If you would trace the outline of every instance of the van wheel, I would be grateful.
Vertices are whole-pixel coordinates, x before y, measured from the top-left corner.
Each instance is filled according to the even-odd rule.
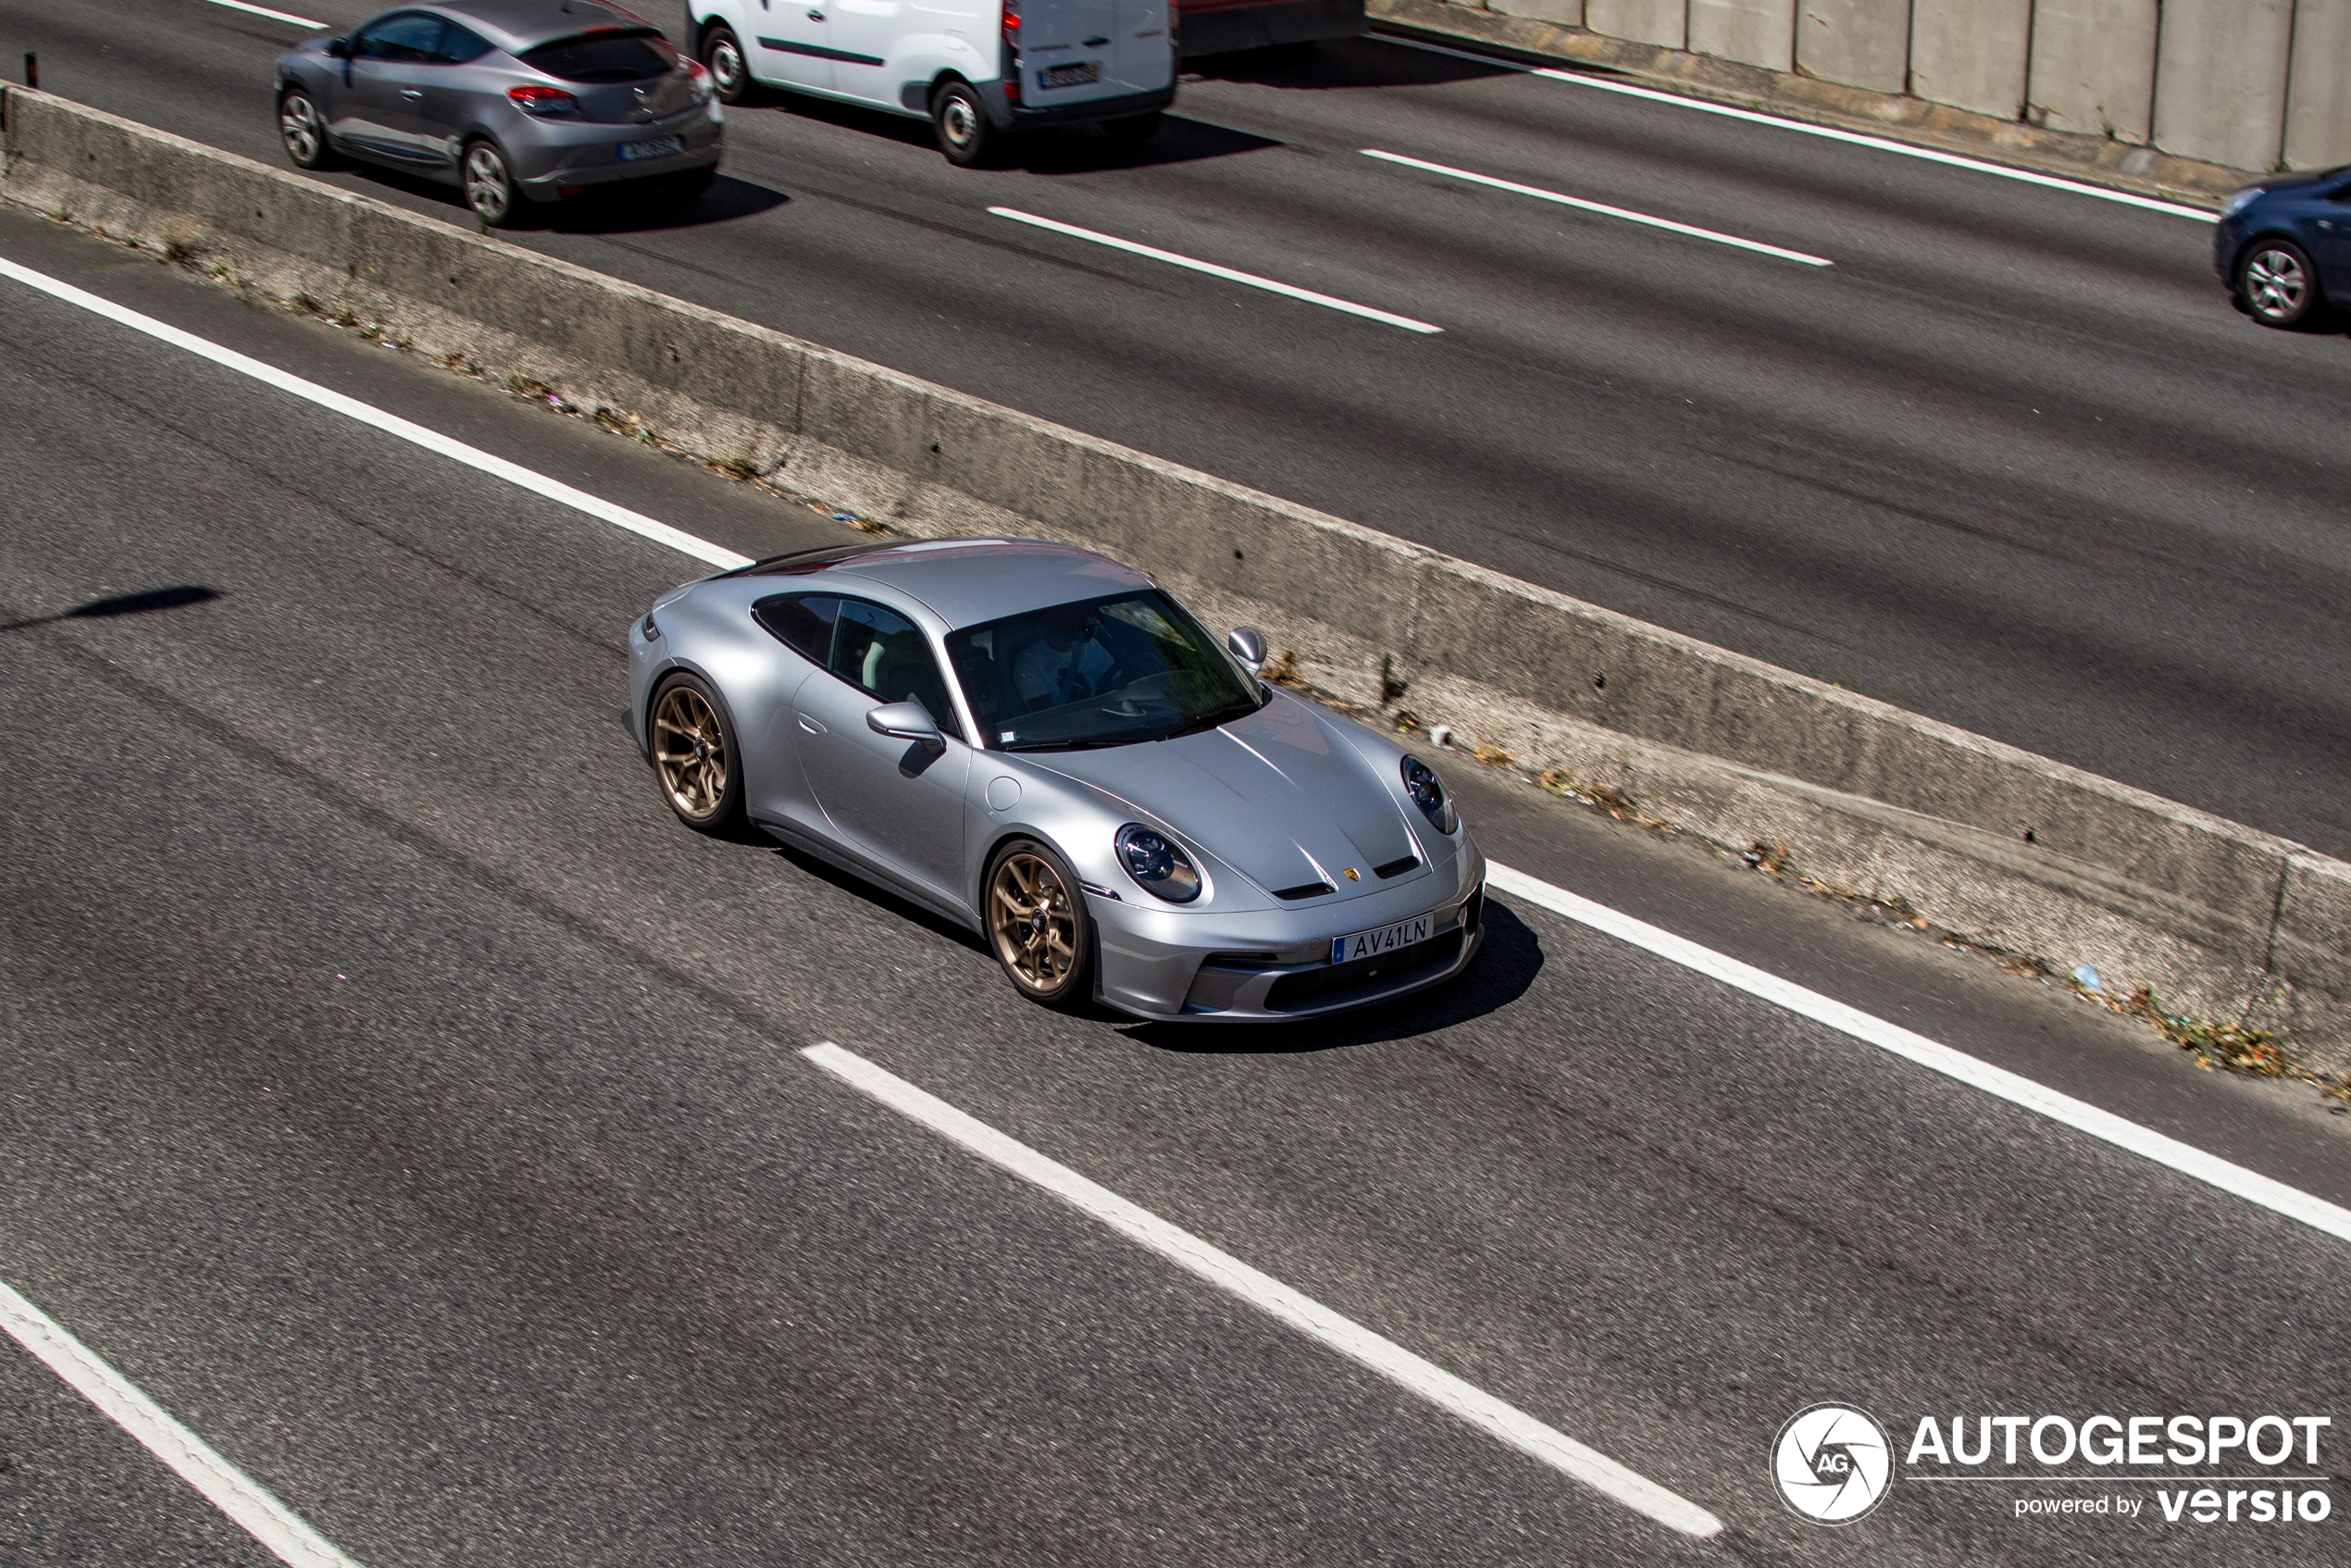
[[[720,102],[731,106],[743,106],[756,101],[758,87],[748,68],[747,58],[739,39],[731,28],[721,24],[707,28],[701,40],[700,59],[712,75],[714,90]]]
[[[1155,110],[1146,114],[1101,123],[1101,128],[1115,150],[1130,153],[1138,150],[1151,141],[1162,126],[1163,114]]]
[[[966,82],[952,80],[938,89],[932,99],[932,118],[939,146],[951,163],[966,168],[987,168],[998,165],[1011,138],[989,121],[977,90]]]

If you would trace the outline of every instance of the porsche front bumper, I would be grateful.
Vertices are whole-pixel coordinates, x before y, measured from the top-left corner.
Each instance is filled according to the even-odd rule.
[[[1147,1019],[1272,1023],[1328,1014],[1395,998],[1443,982],[1468,967],[1483,940],[1484,860],[1464,830],[1450,864],[1409,877],[1399,885],[1352,900],[1317,901],[1302,908],[1200,916],[1088,891],[1097,936],[1099,1001]],[[1333,938],[1423,915],[1436,916],[1429,940],[1379,957],[1334,964],[1329,955]]]

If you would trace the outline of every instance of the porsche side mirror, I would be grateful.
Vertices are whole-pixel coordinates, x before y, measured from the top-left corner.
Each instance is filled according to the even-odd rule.
[[[1251,626],[1234,628],[1227,638],[1227,649],[1251,676],[1255,677],[1266,658],[1265,634]]]
[[[347,38],[339,37],[329,40],[325,45],[325,53],[330,57],[346,59],[351,56],[351,44]]]
[[[916,742],[934,754],[943,753],[945,742],[938,726],[922,704],[914,702],[903,702],[877,707],[868,712],[866,719],[869,728],[882,736]]]

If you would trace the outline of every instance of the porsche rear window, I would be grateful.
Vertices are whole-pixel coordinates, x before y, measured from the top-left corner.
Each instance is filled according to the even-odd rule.
[[[675,68],[678,56],[657,30],[640,32],[606,33],[559,41],[529,50],[519,57],[532,68],[556,79],[584,83],[610,83],[636,81],[664,75]]]

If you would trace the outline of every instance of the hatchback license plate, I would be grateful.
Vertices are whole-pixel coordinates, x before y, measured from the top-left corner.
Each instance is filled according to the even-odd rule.
[[[1381,955],[1430,940],[1436,916],[1432,912],[1389,926],[1335,938],[1332,941],[1331,963],[1337,964]]]
[[[1093,83],[1099,81],[1099,63],[1090,61],[1047,68],[1039,73],[1039,87],[1050,89]]]
[[[669,156],[683,152],[683,138],[675,136],[631,143],[618,144],[617,156],[622,161],[633,161]]]

